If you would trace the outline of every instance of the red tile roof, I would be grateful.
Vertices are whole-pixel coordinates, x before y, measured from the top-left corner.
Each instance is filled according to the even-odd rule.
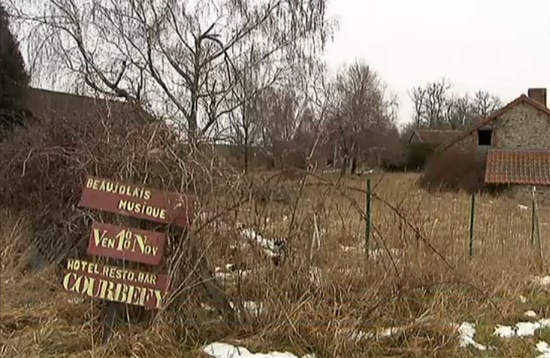
[[[500,109],[494,112],[490,115],[484,119],[482,119],[478,122],[462,132],[461,134],[453,138],[449,141],[447,143],[443,144],[436,149],[437,151],[441,151],[446,149],[456,143],[470,134],[476,130],[488,124],[496,119],[504,113],[519,104],[526,104],[530,105],[535,108],[550,116],[550,109],[541,103],[523,94],[517,98]]]
[[[550,150],[538,149],[493,149],[488,151],[485,178],[485,183],[494,184],[513,184],[536,185],[550,185]]]

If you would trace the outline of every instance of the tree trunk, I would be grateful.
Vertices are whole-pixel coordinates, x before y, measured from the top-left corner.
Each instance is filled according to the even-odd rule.
[[[244,168],[245,174],[248,174],[249,168],[249,141],[248,128],[245,128],[244,135],[244,149],[243,147],[244,152],[243,154]]]

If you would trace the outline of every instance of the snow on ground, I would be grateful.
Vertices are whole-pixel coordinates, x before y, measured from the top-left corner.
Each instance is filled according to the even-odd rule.
[[[277,257],[281,255],[282,250],[286,244],[286,238],[268,238],[263,236],[251,228],[246,228],[239,224],[240,228],[240,236],[247,240],[255,243],[260,246],[263,250],[265,254],[271,257]]]
[[[526,337],[533,336],[536,330],[544,328],[550,327],[550,319],[542,319],[535,322],[519,322],[512,326],[497,325],[493,334],[503,338],[522,337]]]
[[[248,301],[243,301],[239,304],[242,306],[244,312],[246,312],[250,314],[259,315],[265,312],[265,308],[262,302]],[[230,302],[230,306],[234,309],[235,309],[239,306],[234,303],[235,302]]]
[[[539,341],[536,346],[537,350],[541,353],[543,353],[540,355],[536,357],[538,358],[550,358],[550,345],[547,343],[543,341]]]
[[[238,278],[244,278],[252,273],[250,270],[233,270],[233,265],[231,264],[227,264],[225,268],[217,267],[216,266],[215,271],[214,273],[215,277],[223,281],[227,281],[234,280]]]
[[[207,354],[213,358],[299,358],[295,354],[287,352],[281,352],[259,353],[252,353],[244,347],[237,347],[230,344],[224,343],[213,343],[208,345],[203,348],[203,352]],[[315,358],[315,355],[309,354],[302,357],[303,358]]]
[[[243,347],[238,347],[225,343],[213,343],[204,347],[203,351],[213,358],[298,358],[298,356],[288,352],[252,353]],[[514,326],[509,326],[497,325],[494,334],[502,338],[521,337],[526,337],[533,336],[536,330],[545,327],[550,327],[550,319],[543,319],[537,322],[519,322]],[[475,341],[474,337],[476,333],[475,325],[468,322],[464,322],[459,325],[454,325],[458,332],[459,344],[461,347],[466,348],[470,346],[478,350],[484,351],[495,348],[488,347]],[[373,333],[357,330],[341,330],[340,333],[347,335],[351,341],[356,342],[372,339],[379,339],[393,336],[403,331],[398,327],[390,327]],[[536,349],[542,354],[535,358],[550,358],[550,345],[544,341],[540,341],[536,345]],[[301,358],[315,358],[315,354],[309,354]]]
[[[472,323],[467,322],[463,322],[458,328],[459,336],[459,343],[461,347],[473,346],[475,348],[479,350],[487,350],[486,346],[478,343],[474,340],[474,336],[476,332],[475,327]]]
[[[533,279],[534,284],[538,286],[546,289],[550,289],[550,276],[546,276],[542,277],[538,276],[534,276]]]
[[[262,314],[266,312],[266,308],[262,302],[248,301],[241,301],[240,304],[235,304],[237,303],[231,301],[229,303],[231,307],[235,310],[240,317],[243,312],[251,316],[257,316]],[[207,304],[201,303],[201,307],[205,310],[212,312],[216,312],[215,308]]]

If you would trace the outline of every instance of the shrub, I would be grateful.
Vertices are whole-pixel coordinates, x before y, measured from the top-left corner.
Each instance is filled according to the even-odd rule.
[[[68,257],[79,258],[87,257],[86,250],[92,220],[156,231],[167,231],[169,235],[162,270],[170,273],[174,287],[186,287],[186,298],[193,294],[208,295],[223,312],[232,311],[221,297],[223,293],[209,275],[203,252],[204,242],[211,238],[202,232],[166,227],[142,220],[137,220],[95,210],[87,210],[77,206],[85,179],[89,175],[142,185],[159,189],[195,195],[197,199],[196,212],[204,205],[213,210],[225,210],[227,204],[217,201],[221,194],[230,206],[240,198],[231,194],[239,189],[239,177],[228,167],[222,166],[216,157],[210,157],[198,150],[189,151],[178,135],[163,122],[151,122],[138,119],[136,115],[127,112],[111,115],[98,115],[94,120],[88,115],[61,116],[41,118],[26,129],[18,128],[9,139],[0,143],[0,199],[3,206],[14,212],[29,212],[32,226],[31,245],[49,262],[60,264]],[[173,307],[181,311],[189,308],[179,301],[185,299],[174,289]],[[143,269],[142,265],[126,262],[128,268]],[[206,290],[199,289],[207,286]]]
[[[407,169],[412,170],[423,170],[430,157],[434,153],[436,146],[432,144],[428,143],[411,143],[407,145],[407,158],[406,163]]]
[[[466,152],[455,150],[448,150],[446,151],[434,153],[427,162],[423,175],[421,178],[421,184],[425,187],[431,189],[465,190],[469,192],[483,190],[487,188],[484,184],[484,177],[486,165],[486,154],[481,152]]]
[[[387,146],[381,157],[381,166],[384,170],[392,172],[397,172],[406,171],[407,167],[407,157],[405,147],[402,143],[398,142],[397,143],[393,143]]]

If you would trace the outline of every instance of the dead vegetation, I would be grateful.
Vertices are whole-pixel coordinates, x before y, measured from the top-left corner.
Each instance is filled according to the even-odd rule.
[[[169,155],[164,156],[161,179],[155,183],[147,155],[141,163],[138,154],[150,151],[141,149],[132,156],[121,146],[116,158],[133,158],[119,166],[106,154],[99,171],[89,169],[88,173],[124,180],[147,178],[147,184],[166,189],[195,192],[200,199],[199,213],[189,235],[180,234],[172,237],[169,270],[183,284],[173,294],[170,304],[152,322],[136,321],[134,311],[121,322],[112,344],[105,348],[98,344],[98,317],[101,303],[63,293],[53,268],[34,275],[21,270],[21,263],[27,261],[37,229],[30,230],[33,213],[9,209],[2,212],[1,228],[2,290],[0,353],[5,357],[92,356],[96,357],[199,356],[201,345],[218,340],[234,342],[253,351],[290,350],[297,354],[314,352],[321,357],[363,357],[367,356],[446,357],[478,356],[476,351],[460,347],[455,325],[465,320],[480,324],[477,340],[485,344],[494,340],[491,325],[515,321],[526,309],[536,309],[543,316],[546,299],[537,287],[530,284],[531,276],[544,273],[547,261],[535,266],[535,252],[530,242],[528,221],[530,213],[509,199],[484,196],[478,198],[474,257],[468,257],[469,195],[462,193],[428,193],[416,187],[416,176],[395,174],[374,176],[375,195],[373,217],[374,231],[368,259],[363,245],[365,209],[364,178],[297,177],[278,183],[274,174],[245,177],[209,166],[208,186],[196,187],[185,185],[183,171],[176,166],[165,168],[170,162]],[[261,248],[235,230],[238,226],[253,230],[264,238],[283,237],[288,239],[287,258],[281,266],[272,265]],[[291,201],[252,200],[244,188],[252,188],[249,181],[287,190],[295,195]],[[532,356],[533,343],[502,343],[493,356]],[[205,257],[215,279],[214,289],[220,287],[219,296],[209,296],[201,286],[200,256]],[[215,299],[222,297],[233,307],[234,317],[221,315]],[[543,238],[550,234],[547,209],[541,209]],[[186,157],[182,155],[185,168],[213,161]],[[80,170],[72,180],[74,200],[78,197]],[[98,214],[71,208],[73,216],[79,218]],[[86,241],[87,222],[81,218],[82,240]],[[313,239],[315,230],[321,233],[318,244]],[[151,140],[141,132],[139,143]],[[40,230],[53,234],[45,224]],[[199,271],[192,279],[183,276]],[[110,172],[107,167],[127,170]]]
[[[2,210],[0,214],[0,250],[1,265],[0,350],[3,357],[108,357],[183,356],[196,357],[202,345],[219,340],[235,342],[252,350],[290,350],[298,354],[313,352],[322,357],[407,356],[462,357],[473,353],[459,346],[455,325],[466,319],[491,324],[520,316],[530,303],[541,308],[540,290],[529,283],[534,274],[543,274],[548,261],[535,261],[535,249],[530,243],[529,212],[506,198],[479,196],[478,201],[473,258],[468,255],[469,196],[464,193],[429,193],[418,187],[416,175],[374,175],[373,230],[368,256],[365,251],[365,177],[338,178],[299,171],[243,175],[216,156],[181,142],[164,123],[131,120],[131,116],[103,116],[98,123],[60,118],[44,118],[42,122],[0,144],[1,162],[0,178]],[[165,268],[174,283],[165,306],[157,314],[133,307],[124,310],[111,346],[100,346],[99,317],[103,303],[64,293],[59,282],[60,265],[68,257],[88,257],[85,251],[91,220],[138,225],[135,221],[76,207],[86,174],[196,195],[196,219],[189,231],[167,228],[169,236]],[[37,249],[53,265],[42,271],[31,270]],[[540,209],[542,237],[549,235],[548,209]],[[152,230],[166,230],[161,226],[141,221],[139,227]],[[529,299],[522,303],[520,294]]]

